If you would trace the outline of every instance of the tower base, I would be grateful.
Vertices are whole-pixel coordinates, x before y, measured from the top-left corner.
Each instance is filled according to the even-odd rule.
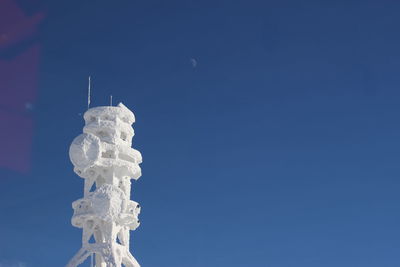
[[[79,250],[66,266],[67,267],[76,267],[83,263],[89,256],[94,255],[95,257],[95,267],[121,267],[123,263],[123,265],[127,267],[140,267],[139,264],[126,247],[115,243],[111,245],[107,244],[91,244],[87,245]]]

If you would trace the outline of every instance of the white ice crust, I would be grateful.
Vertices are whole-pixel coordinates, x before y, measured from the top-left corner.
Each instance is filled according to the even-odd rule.
[[[75,171],[81,178],[85,179],[84,197],[73,202],[74,215],[71,220],[73,226],[83,229],[82,247],[70,261],[66,267],[75,267],[81,264],[90,256],[94,257],[94,266],[99,267],[141,267],[129,251],[129,230],[135,230],[139,225],[138,216],[140,212],[140,207],[138,203],[130,200],[131,183],[130,178],[137,179],[142,175],[139,165],[142,161],[142,157],[139,151],[131,148],[132,140],[134,133],[132,126],[135,120],[135,115],[121,103],[117,106],[108,106],[91,108],[84,114],[85,124],[82,134],[75,138],[70,146],[69,155]]]

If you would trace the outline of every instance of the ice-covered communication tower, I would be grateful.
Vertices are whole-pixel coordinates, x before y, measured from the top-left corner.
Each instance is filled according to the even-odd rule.
[[[85,180],[83,198],[74,201],[72,205],[74,210],[72,225],[83,229],[82,247],[70,261],[66,267],[75,267],[84,262],[87,258],[91,256],[92,266],[101,267],[140,267],[138,263],[129,251],[129,230],[135,230],[139,225],[138,215],[140,211],[140,207],[137,202],[130,200],[131,184],[130,178],[137,179],[141,176],[141,170],[139,166],[142,160],[141,153],[131,147],[131,140],[135,133],[131,125],[135,122],[134,114],[121,103],[117,106],[106,106],[91,108],[84,114],[85,126],[82,134],[75,138],[71,144],[69,154],[74,167],[74,171]]]

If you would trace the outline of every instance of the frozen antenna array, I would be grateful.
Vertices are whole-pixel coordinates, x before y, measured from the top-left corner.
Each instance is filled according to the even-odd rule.
[[[83,263],[88,257],[92,257],[92,264],[97,267],[141,267],[129,251],[130,230],[135,230],[139,225],[138,216],[141,208],[137,202],[130,200],[131,184],[131,179],[138,179],[141,175],[139,164],[143,161],[140,152],[131,148],[134,132],[132,125],[135,120],[135,115],[121,103],[117,106],[106,106],[91,108],[84,115],[85,125],[83,129],[83,133],[74,139],[70,147],[70,159],[74,166],[74,172],[84,179],[84,197],[75,201],[72,205],[74,212],[72,219],[72,225],[83,229],[82,240],[82,247],[66,266],[75,267]]]

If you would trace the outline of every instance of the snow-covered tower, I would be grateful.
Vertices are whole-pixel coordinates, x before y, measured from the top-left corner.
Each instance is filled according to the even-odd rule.
[[[134,114],[121,103],[117,106],[106,106],[91,108],[84,114],[85,126],[82,134],[75,138],[71,144],[69,154],[74,167],[74,171],[85,180],[83,197],[73,202],[74,213],[71,221],[73,226],[83,229],[82,247],[70,261],[66,267],[75,267],[84,262],[87,258],[91,256],[92,265],[98,267],[140,267],[138,263],[129,251],[129,230],[135,230],[139,225],[138,215],[140,211],[140,207],[137,202],[130,200],[131,184],[130,178],[137,179],[141,176],[141,170],[139,166],[142,160],[141,153],[131,147],[131,140],[135,133],[131,125],[135,122]]]

